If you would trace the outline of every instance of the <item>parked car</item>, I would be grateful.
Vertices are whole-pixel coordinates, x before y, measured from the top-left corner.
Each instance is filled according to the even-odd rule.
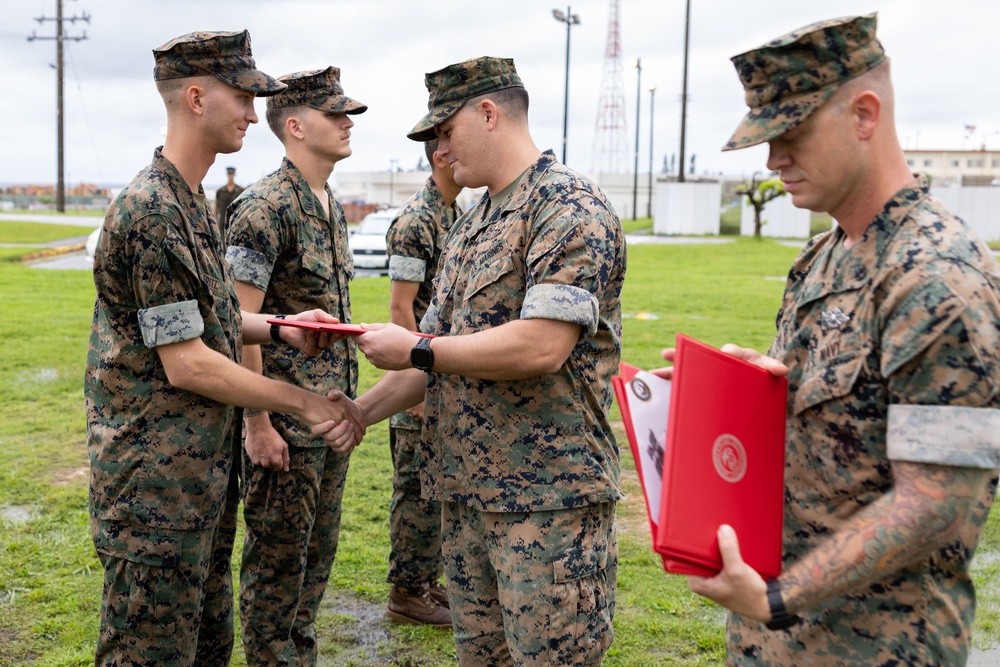
[[[355,268],[380,269],[388,269],[386,234],[391,223],[397,215],[399,208],[390,208],[368,214],[359,224],[349,238],[349,247],[352,255]]]
[[[93,265],[96,249],[99,242],[102,227],[97,227],[87,238],[85,249],[86,262],[92,267]]]

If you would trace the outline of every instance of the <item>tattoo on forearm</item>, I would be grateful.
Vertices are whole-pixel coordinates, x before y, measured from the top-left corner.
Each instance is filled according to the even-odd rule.
[[[781,577],[786,605],[792,613],[809,609],[823,600],[838,596],[904,568],[922,558],[928,553],[954,541],[964,531],[982,523],[985,518],[975,515],[983,509],[978,506],[992,473],[986,470],[900,462],[894,462],[895,484],[893,490],[855,516],[837,532],[794,564]]]

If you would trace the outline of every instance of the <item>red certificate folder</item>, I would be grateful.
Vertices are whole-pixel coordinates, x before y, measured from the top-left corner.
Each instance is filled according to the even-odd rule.
[[[725,522],[735,528],[744,561],[766,578],[775,578],[781,571],[785,421],[787,382],[762,369],[684,335],[678,333],[673,378],[666,403],[660,403],[663,451],[661,476],[655,475],[655,465],[649,465],[649,450],[655,450],[656,424],[638,418],[638,400],[646,390],[651,396],[641,407],[649,414],[648,404],[665,393],[654,381],[662,379],[623,365],[622,374],[613,381],[633,454],[637,462],[652,527],[654,550],[662,555],[667,572],[715,576],[722,566],[716,535],[717,527]],[[659,505],[653,496],[659,484]],[[635,387],[637,379],[648,387]],[[644,456],[647,464],[639,468]]]
[[[288,326],[325,332],[337,333],[351,335],[361,335],[369,330],[360,325],[348,323],[334,323],[310,321],[293,321],[281,318],[272,318],[267,320],[267,323],[274,324],[281,326]],[[419,337],[434,338],[432,334],[417,332],[409,332]]]

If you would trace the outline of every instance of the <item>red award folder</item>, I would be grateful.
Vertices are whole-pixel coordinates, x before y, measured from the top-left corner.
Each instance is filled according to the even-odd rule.
[[[649,385],[650,399],[640,402],[648,414],[647,404],[665,392],[648,377],[664,382],[661,378],[623,366],[622,375],[614,379],[616,391],[637,469],[645,456],[645,466],[639,471],[652,527],[654,551],[662,555],[667,572],[713,576],[723,567],[716,537],[717,527],[725,522],[735,528],[744,561],[767,579],[780,575],[782,526],[785,423],[787,382],[758,367],[684,335],[678,333],[673,377],[666,401],[656,406],[662,413],[659,432],[655,422],[637,419],[637,399],[643,390],[634,388],[637,379]],[[662,475],[658,476],[649,464],[648,450],[654,450],[658,433],[663,433]],[[659,499],[655,499],[657,482]]]
[[[281,326],[288,326],[324,332],[328,332],[352,335],[361,335],[369,330],[360,325],[348,323],[334,323],[310,321],[293,321],[281,318],[272,318],[267,320],[267,323],[274,324]],[[411,331],[410,333],[420,337],[430,338],[434,338],[434,335],[425,333]]]

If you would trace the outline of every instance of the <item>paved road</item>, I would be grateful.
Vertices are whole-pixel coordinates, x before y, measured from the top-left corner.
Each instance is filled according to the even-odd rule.
[[[0,213],[0,222],[7,221],[30,222],[50,224],[58,224],[85,227],[92,229],[99,227],[103,221],[103,215],[97,216],[21,213],[14,214],[10,213]]]

